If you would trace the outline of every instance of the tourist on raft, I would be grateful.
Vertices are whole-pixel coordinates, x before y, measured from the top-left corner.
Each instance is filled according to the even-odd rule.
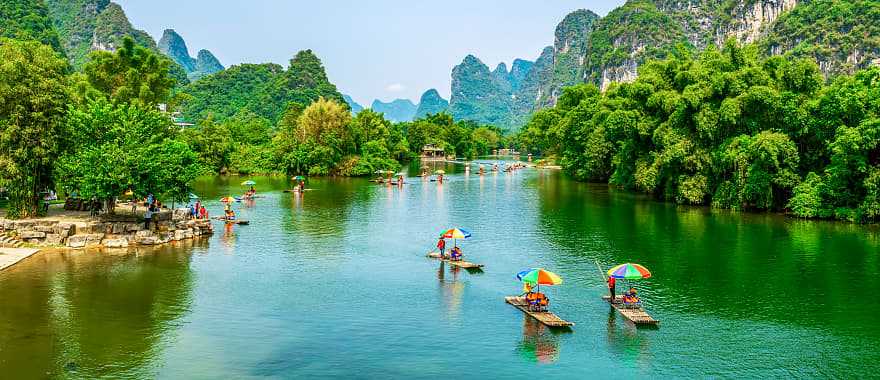
[[[228,221],[234,221],[236,217],[235,213],[232,209],[230,204],[228,203],[227,203],[224,208],[225,218]]]
[[[549,305],[549,299],[544,293],[536,292],[531,292],[526,295],[526,299],[529,304],[529,309],[532,311],[546,311]]]
[[[613,277],[608,277],[607,283],[610,294],[610,299],[612,303],[616,302],[615,296],[616,297],[615,291],[616,283],[616,279]]]
[[[440,253],[440,257],[441,259],[445,258],[445,250],[446,244],[445,239],[441,237],[438,241],[437,243],[437,247]]]
[[[640,299],[638,296],[637,291],[633,286],[623,295],[623,301],[625,305],[635,307],[640,305]]]
[[[462,253],[461,248],[456,246],[451,251],[450,256],[450,260],[453,261],[461,261],[463,256]]]

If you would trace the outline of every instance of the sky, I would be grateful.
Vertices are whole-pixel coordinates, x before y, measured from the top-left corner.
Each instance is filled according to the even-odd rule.
[[[286,66],[298,50],[312,49],[323,62],[331,82],[366,107],[375,99],[389,101],[398,98],[411,99],[415,104],[427,89],[436,88],[446,100],[450,95],[451,69],[471,53],[493,69],[500,61],[509,64],[516,58],[535,60],[545,46],[553,45],[555,26],[570,12],[579,9],[589,9],[603,16],[625,0],[514,0],[506,1],[484,0],[360,0],[314,0],[310,1],[274,0],[114,0],[122,5],[134,27],[147,31],[158,41],[165,29],[175,29],[185,40],[192,56],[202,49],[210,50],[227,67],[235,64],[274,62]]]

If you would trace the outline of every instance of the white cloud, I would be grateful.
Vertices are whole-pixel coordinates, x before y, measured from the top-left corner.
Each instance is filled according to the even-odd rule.
[[[385,87],[386,91],[391,92],[401,92],[405,90],[406,88],[407,87],[402,84],[398,83],[394,83],[387,86]]]

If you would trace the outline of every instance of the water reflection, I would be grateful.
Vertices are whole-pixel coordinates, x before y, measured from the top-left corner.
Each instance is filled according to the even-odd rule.
[[[449,275],[446,274],[445,262],[441,261],[437,272],[440,295],[446,311],[445,317],[450,320],[455,320],[460,317],[465,284],[459,280],[460,272],[459,268],[450,265],[449,271]]]
[[[522,339],[516,349],[525,359],[547,364],[555,362],[559,359],[560,347],[559,336],[560,332],[553,331],[541,323],[527,315],[523,314]]]
[[[858,287],[870,294],[880,292],[880,266],[877,259],[876,228],[838,223],[793,220],[776,215],[739,213],[702,208],[677,206],[610,189],[606,186],[586,185],[563,181],[542,181],[539,176],[541,231],[560,248],[554,255],[578,259],[567,262],[571,271],[596,259],[608,265],[625,262],[638,262],[651,269],[655,277],[639,284],[648,308],[679,312],[716,315],[725,318],[771,320],[815,326],[830,325],[857,333],[853,327],[867,322],[863,314],[853,315],[849,312],[853,279],[850,270],[859,270]],[[873,297],[860,306],[880,313],[880,298]]]
[[[153,373],[154,362],[168,342],[182,317],[188,313],[192,302],[193,276],[188,266],[194,246],[203,246],[205,241],[194,241],[156,249],[73,252],[43,252],[35,262],[24,263],[0,276],[0,321],[0,367],[4,368],[3,376],[9,378],[75,377],[92,378],[108,376],[121,377]]]
[[[650,334],[641,332],[643,331],[627,321],[621,316],[609,304],[608,309],[609,309],[607,323],[607,343],[611,351],[617,354],[622,365],[627,365],[650,362],[651,357],[649,350]]]

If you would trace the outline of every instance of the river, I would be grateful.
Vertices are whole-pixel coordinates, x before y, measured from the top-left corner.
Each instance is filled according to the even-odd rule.
[[[442,185],[411,176],[403,189],[372,184],[362,179],[311,179],[302,197],[280,191],[291,185],[282,177],[255,177],[262,198],[234,207],[251,225],[225,228],[218,223],[213,237],[166,247],[125,251],[44,252],[0,274],[0,369],[7,378],[460,378],[715,377],[873,377],[880,357],[880,261],[880,234],[876,227],[792,219],[777,215],[743,213],[677,206],[606,187],[572,182],[557,171],[528,169],[513,173],[465,174],[459,165],[437,164],[450,173]],[[639,262],[654,272],[651,279],[636,282],[648,311],[663,323],[656,329],[634,328],[599,299],[606,291],[594,261],[606,266],[626,262]],[[548,331],[502,300],[522,290],[514,274],[528,267],[543,267],[562,275],[565,284],[547,290],[553,312],[577,324],[570,332]],[[425,257],[443,228],[456,226],[472,231],[473,238],[459,242],[467,258],[486,265],[483,273],[460,272]],[[221,212],[220,196],[240,194],[242,177],[202,177],[195,186],[215,216]]]

